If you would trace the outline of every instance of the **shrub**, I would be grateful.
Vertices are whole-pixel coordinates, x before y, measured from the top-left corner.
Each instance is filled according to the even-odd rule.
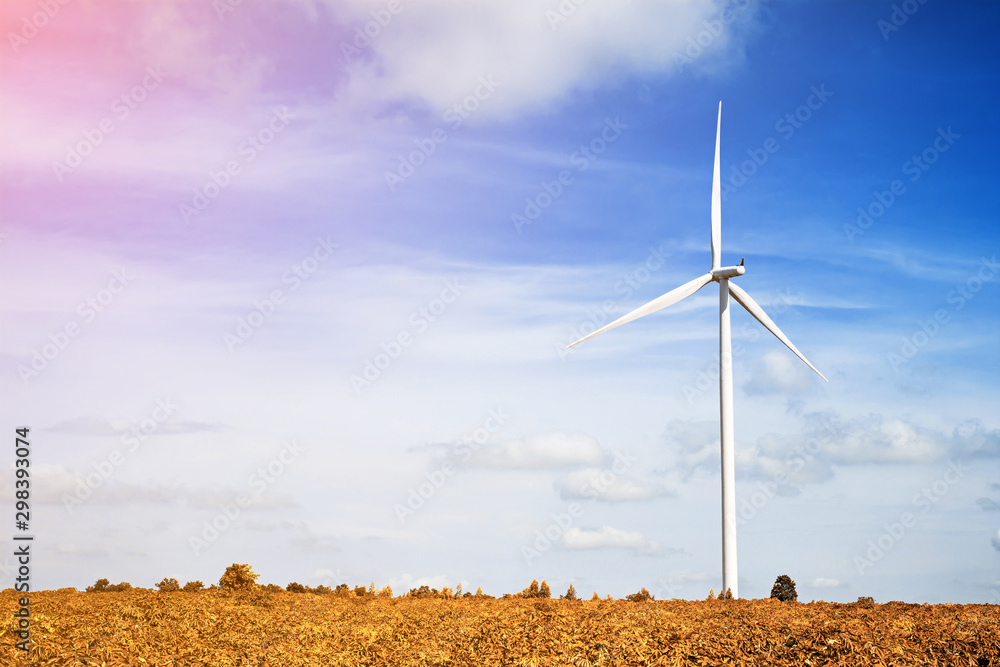
[[[287,585],[286,589],[288,592],[299,593],[305,593],[307,589],[305,586],[296,582],[292,582]]]
[[[96,581],[94,585],[86,587],[86,592],[107,592],[109,584],[109,580],[105,578],[101,578]]]
[[[182,590],[186,592],[194,593],[198,592],[204,588],[204,584],[199,580],[194,581],[190,581],[185,584]]]
[[[571,583],[565,594],[560,599],[573,600],[578,600],[577,594],[575,588],[572,583]]]
[[[869,596],[859,596],[856,603],[861,606],[873,606],[874,602],[873,598]]]
[[[285,592],[285,589],[273,583],[270,583],[263,587],[267,592]]]
[[[597,592],[595,590],[591,599],[593,601],[598,601],[601,599]]]
[[[258,587],[256,580],[259,576],[251,568],[248,564],[238,564],[234,563],[226,569],[219,582],[219,589],[226,591],[243,591],[252,590]]]
[[[378,591],[376,594],[379,597],[383,597],[392,598],[393,592],[391,586],[387,585]]]
[[[176,592],[180,590],[180,586],[178,580],[174,578],[165,578],[156,585],[160,592]]]
[[[364,598],[368,596],[368,591],[366,587],[362,585],[357,585],[359,586],[355,586],[354,591],[353,590],[355,596]]]
[[[781,601],[797,601],[797,593],[795,589],[795,582],[787,575],[784,574],[777,577],[775,582],[772,588],[770,597],[775,598]]]
[[[551,591],[549,586],[546,581],[543,580],[541,586],[535,578],[528,587],[518,594],[516,597],[527,598],[551,598]]]
[[[626,596],[626,600],[633,602],[641,602],[652,601],[654,598],[644,586],[637,593],[631,594]]]
[[[407,595],[411,597],[420,598],[433,597],[437,597],[439,592],[437,589],[433,589],[425,585],[418,588],[411,588]]]

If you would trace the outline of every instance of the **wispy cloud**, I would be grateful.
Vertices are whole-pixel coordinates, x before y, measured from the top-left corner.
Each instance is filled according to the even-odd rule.
[[[574,527],[567,529],[563,535],[563,546],[568,549],[579,550],[587,550],[611,548],[628,550],[637,555],[649,556],[662,554],[666,551],[657,544],[638,532],[620,530],[610,526],[604,526],[598,529],[585,529]],[[666,549],[667,553],[678,549]]]

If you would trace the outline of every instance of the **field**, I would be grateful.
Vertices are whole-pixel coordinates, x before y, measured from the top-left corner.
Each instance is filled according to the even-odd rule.
[[[460,599],[354,597],[277,592],[229,595],[215,590],[192,593],[136,589],[125,593],[41,592],[31,593],[33,649],[28,654],[16,649],[12,623],[4,623],[2,658],[3,665],[285,665],[498,665],[711,665],[734,664],[783,665],[1000,665],[1000,608],[996,605],[954,605],[798,603],[773,600],[644,601],[464,598]],[[4,610],[17,609],[17,595],[9,589],[0,595]]]

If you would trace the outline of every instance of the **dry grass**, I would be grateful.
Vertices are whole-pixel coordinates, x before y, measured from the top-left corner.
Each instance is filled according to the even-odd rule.
[[[138,589],[122,593],[42,592],[31,593],[33,650],[28,655],[15,649],[11,618],[5,623],[0,661],[5,665],[284,665],[471,665],[771,665],[1000,665],[1000,607],[993,605],[955,605],[786,603],[770,600],[638,602],[499,599],[344,598],[331,595],[260,593],[249,596],[227,596],[216,591],[197,593],[162,593]],[[3,609],[16,610],[16,594],[9,590],[0,595]]]

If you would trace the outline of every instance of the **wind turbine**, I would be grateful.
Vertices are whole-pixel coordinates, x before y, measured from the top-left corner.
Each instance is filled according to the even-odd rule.
[[[734,477],[734,443],[731,334],[729,296],[746,310],[824,380],[828,381],[791,342],[750,295],[729,280],[745,273],[743,259],[737,266],[721,267],[721,217],[720,162],[721,108],[720,101],[716,139],[711,212],[711,234],[710,243],[712,267],[709,272],[674,289],[573,343],[569,348],[599,334],[669,306],[693,294],[712,281],[719,282],[719,333],[721,470],[723,592],[730,589],[734,597],[738,597],[735,484]]]

